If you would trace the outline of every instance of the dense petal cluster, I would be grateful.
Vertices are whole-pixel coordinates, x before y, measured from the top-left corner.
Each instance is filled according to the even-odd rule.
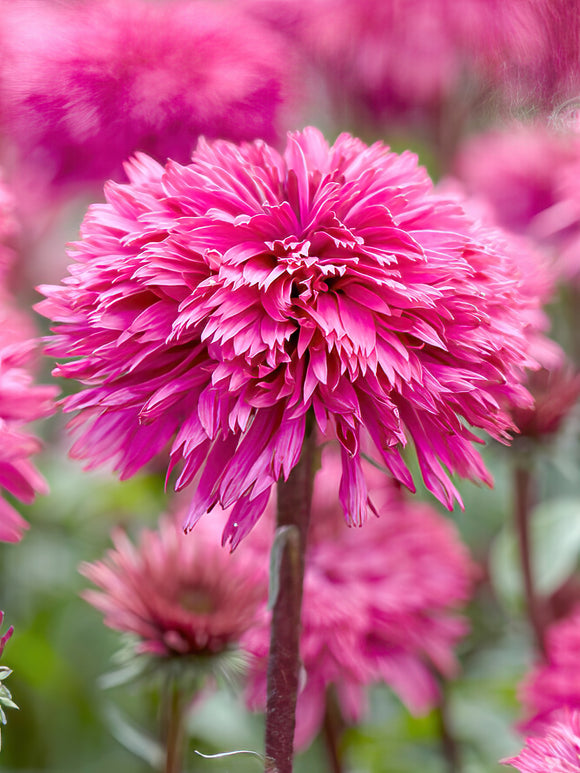
[[[251,21],[231,4],[177,0],[161,3],[133,0],[91,0],[78,4],[6,3],[1,6],[4,44],[0,74],[0,101],[4,110],[4,128],[17,147],[24,171],[35,186],[101,181],[122,174],[122,162],[136,150],[145,151],[164,162],[168,156],[186,163],[199,135],[239,140],[274,139],[277,110],[282,99],[283,52],[271,34]]]
[[[580,650],[580,608],[576,608],[569,617],[552,625],[548,631],[546,647],[546,662],[536,666],[525,680],[521,690],[521,699],[528,716],[524,727],[535,732],[543,731],[549,723],[561,718],[563,710],[567,708],[580,710],[580,670],[578,666],[578,654]]]
[[[40,288],[48,298],[39,305],[40,312],[59,323],[48,353],[75,359],[58,365],[55,374],[80,380],[87,388],[64,401],[65,410],[79,412],[70,424],[79,436],[71,453],[96,465],[112,461],[123,478],[130,476],[170,442],[171,470],[180,464],[177,490],[198,479],[188,517],[189,527],[214,506],[234,507],[224,536],[235,544],[248,532],[266,506],[271,486],[297,464],[309,414],[323,436],[338,438],[342,448],[341,499],[348,521],[361,524],[367,514],[367,495],[360,459],[361,430],[365,427],[385,465],[398,480],[415,489],[400,448],[412,439],[426,486],[449,508],[459,497],[448,472],[487,482],[491,480],[471,442],[478,440],[466,425],[473,425],[504,441],[513,425],[502,403],[528,404],[531,398],[520,382],[528,363],[525,321],[531,299],[521,292],[519,275],[498,232],[475,224],[458,203],[435,193],[429,178],[411,153],[396,154],[380,143],[370,146],[344,133],[330,148],[318,130],[310,128],[289,136],[283,155],[261,141],[239,147],[226,142],[200,143],[187,167],[170,161],[165,169],[141,154],[127,166],[130,184],[106,186],[107,204],[92,205],[82,227],[82,238],[69,254],[76,260],[62,286]]]
[[[323,724],[327,691],[333,687],[345,720],[358,722],[365,708],[366,686],[382,681],[391,686],[413,713],[422,714],[435,704],[439,696],[435,672],[452,675],[457,667],[452,647],[466,631],[466,623],[456,615],[456,609],[469,595],[475,569],[451,524],[426,505],[406,503],[387,475],[373,468],[367,470],[371,493],[379,517],[371,520],[358,530],[347,529],[338,500],[337,482],[340,472],[339,454],[323,454],[323,466],[315,480],[311,527],[306,558],[300,649],[306,682],[298,697],[295,745],[300,748],[310,742]],[[255,657],[249,680],[248,700],[253,709],[265,705],[269,629],[266,620],[246,635],[244,645]],[[266,564],[270,537],[260,528],[248,548],[259,551],[259,539],[264,540],[259,563]]]
[[[259,607],[267,591],[267,584],[253,563],[240,552],[232,555],[220,548],[214,520],[207,518],[191,536],[185,536],[175,518],[161,519],[158,531],[144,530],[135,546],[121,529],[113,534],[114,547],[102,561],[83,564],[80,571],[100,590],[86,590],[83,595],[86,600],[103,613],[105,624],[114,629],[134,635],[137,639],[136,652],[163,658],[218,654],[236,646],[243,633],[255,622]]]
[[[580,773],[580,711],[565,711],[560,720],[549,725],[541,737],[528,738],[524,749],[515,757],[503,760],[503,764],[510,765],[523,773],[576,773]]]
[[[8,492],[22,502],[31,503],[36,493],[47,493],[47,484],[28,458],[40,450],[41,444],[37,438],[23,431],[23,424],[49,415],[54,409],[54,400],[57,390],[55,386],[36,386],[30,369],[38,344],[32,337],[32,327],[28,319],[10,305],[4,296],[0,296],[0,488]],[[18,512],[4,499],[0,497],[0,541],[15,542],[20,539],[27,524]]]
[[[580,171],[580,136],[577,131],[551,130],[539,125],[517,125],[508,129],[492,131],[469,140],[459,153],[455,163],[455,171],[464,182],[471,193],[484,197],[490,205],[499,224],[514,232],[531,238],[556,260],[558,272],[564,278],[578,281],[580,274],[580,189],[578,182]]]

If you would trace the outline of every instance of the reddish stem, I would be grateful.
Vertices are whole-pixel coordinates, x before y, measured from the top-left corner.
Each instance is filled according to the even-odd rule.
[[[299,656],[300,622],[305,553],[312,495],[315,443],[315,432],[306,435],[299,462],[290,473],[288,480],[278,482],[277,530],[283,527],[293,527],[281,549],[277,595],[273,611],[267,679],[266,729],[265,733],[266,773],[291,773],[293,764],[293,747],[295,724],[295,714],[300,664]]]
[[[531,554],[530,521],[532,502],[532,480],[528,468],[517,466],[514,473],[515,513],[516,526],[521,560],[525,596],[528,618],[533,631],[538,649],[545,657],[544,616],[540,600],[537,595],[534,580]]]

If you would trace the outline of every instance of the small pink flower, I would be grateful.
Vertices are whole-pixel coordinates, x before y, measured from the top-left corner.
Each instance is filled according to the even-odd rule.
[[[575,373],[569,364],[565,364],[553,370],[542,369],[530,374],[528,387],[535,400],[533,407],[514,409],[512,416],[521,436],[540,440],[557,432],[576,404],[580,395],[580,373]]]
[[[259,606],[267,592],[267,585],[253,563],[241,552],[232,555],[219,546],[214,517],[205,519],[193,535],[185,536],[174,518],[163,518],[157,531],[144,530],[135,546],[121,529],[113,534],[115,548],[109,551],[103,561],[82,564],[81,571],[100,590],[87,590],[82,594],[85,599],[104,614],[104,622],[108,627],[137,636],[136,652],[164,658],[219,654],[235,646],[244,632],[255,622]]]
[[[528,716],[524,726],[528,730],[535,733],[544,731],[551,722],[562,717],[562,711],[567,708],[580,710],[580,670],[578,666],[578,654],[580,650],[580,607],[576,607],[570,616],[552,625],[548,630],[546,646],[546,662],[536,666],[526,678],[520,690],[520,697]]]
[[[30,456],[38,452],[41,447],[40,440],[22,430],[26,423],[49,415],[54,409],[54,398],[58,390],[53,386],[35,386],[30,369],[38,343],[32,338],[32,326],[27,318],[11,306],[4,296],[0,294],[0,488],[5,490],[24,503],[32,502],[36,493],[46,494],[48,490],[46,482],[29,460]],[[20,540],[27,524],[14,507],[0,497],[0,541],[15,542]]]
[[[75,4],[27,3],[25,8],[13,3],[2,4],[4,47],[0,83],[6,133],[19,151],[21,177],[24,173],[35,188],[102,181],[122,174],[122,162],[137,150],[146,151],[164,163],[168,156],[187,163],[199,135],[239,140],[261,137],[271,140],[276,136],[276,113],[281,102],[284,52],[272,34],[248,19],[233,4],[172,0],[160,4],[138,0],[92,0]]]
[[[565,711],[561,716],[560,720],[549,725],[541,736],[528,738],[524,749],[515,757],[502,760],[502,764],[510,765],[523,773],[580,773],[580,711]]]
[[[454,675],[457,666],[452,647],[466,631],[466,623],[456,615],[456,608],[468,599],[475,570],[452,525],[426,505],[406,503],[387,475],[371,468],[366,471],[373,502],[379,515],[357,529],[346,528],[338,499],[339,455],[324,453],[322,469],[315,479],[311,528],[306,557],[300,650],[306,681],[298,699],[295,744],[298,748],[308,745],[323,723],[327,690],[333,685],[345,720],[359,722],[366,706],[366,686],[382,681],[390,685],[414,714],[423,714],[437,702],[439,694],[435,674]],[[248,701],[254,709],[265,705],[269,629],[266,620],[246,634],[243,645],[255,656],[248,689]],[[248,548],[258,553],[257,564],[266,564],[270,540],[263,530],[258,530]]]
[[[367,514],[367,495],[360,455],[361,433],[365,428],[391,474],[414,491],[412,478],[400,450],[411,439],[426,486],[450,509],[459,495],[447,473],[492,482],[472,444],[480,440],[467,428],[470,424],[505,442],[513,425],[502,404],[529,404],[530,396],[520,383],[529,364],[527,330],[530,310],[538,302],[522,293],[518,270],[505,250],[501,232],[477,225],[456,202],[434,193],[430,179],[411,153],[395,154],[379,142],[369,147],[345,133],[330,147],[316,128],[290,134],[283,155],[261,141],[239,147],[226,142],[200,143],[187,167],[170,161],[164,169],[142,154],[127,165],[130,184],[106,186],[107,204],[92,205],[82,227],[82,238],[69,254],[76,260],[62,286],[42,288],[47,298],[38,309],[59,324],[47,352],[75,360],[60,364],[54,374],[81,381],[88,388],[64,400],[65,411],[78,411],[70,426],[79,435],[71,455],[89,460],[89,468],[110,461],[125,479],[170,444],[170,472],[179,464],[178,490],[197,480],[187,519],[188,529],[213,506],[234,507],[223,537],[237,544],[262,514],[276,480],[287,477],[299,458],[308,415],[313,415],[321,435],[339,440],[342,450],[341,500],[348,522],[363,523]]]

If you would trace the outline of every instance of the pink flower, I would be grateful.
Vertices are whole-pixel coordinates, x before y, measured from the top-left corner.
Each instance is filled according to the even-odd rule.
[[[561,720],[550,725],[542,736],[537,738],[528,738],[526,742],[527,746],[515,757],[502,760],[502,764],[510,765],[523,773],[574,773],[580,773],[580,712],[576,711],[563,712]]]
[[[543,368],[531,374],[528,383],[528,387],[535,400],[533,407],[514,409],[512,416],[517,427],[522,437],[540,439],[555,434],[559,429],[576,404],[580,395],[580,373],[575,373],[570,365],[565,363],[561,367],[551,370]]]
[[[31,338],[32,326],[25,316],[12,308],[4,296],[0,294],[0,487],[25,503],[32,502],[36,493],[46,494],[48,490],[46,482],[29,460],[30,456],[38,452],[42,446],[37,438],[23,431],[23,424],[49,415],[54,409],[53,400],[58,390],[53,386],[35,386],[30,369],[38,343]],[[0,541],[16,543],[28,525],[12,505],[0,497]]]
[[[5,634],[0,637],[0,657],[2,656],[5,646],[8,641],[11,637],[13,633],[13,626],[10,626],[7,630]],[[0,610],[0,627],[2,626],[4,619],[4,612]]]
[[[85,599],[104,614],[104,621],[107,626],[137,637],[136,652],[166,658],[217,654],[235,647],[242,634],[255,622],[259,606],[267,591],[267,585],[257,573],[254,563],[241,552],[232,555],[219,547],[214,518],[205,519],[193,535],[185,536],[174,519],[163,518],[157,531],[144,530],[135,546],[123,531],[117,530],[113,536],[115,548],[109,551],[103,561],[82,564],[81,572],[100,589],[83,592]]]
[[[531,0],[463,0],[459,14],[455,0],[317,0],[305,3],[301,0],[245,0],[253,13],[287,35],[302,51],[305,58],[319,70],[336,101],[349,106],[355,119],[376,122],[381,119],[389,125],[401,118],[419,120],[424,127],[426,117],[436,125],[437,119],[454,98],[459,100],[463,110],[468,96],[489,89],[490,82],[504,92],[507,73],[521,85],[531,64],[548,51],[551,41],[546,40],[544,16],[539,12],[543,3]]]
[[[7,133],[19,151],[22,170],[36,189],[53,184],[97,182],[122,174],[122,162],[136,150],[144,150],[163,162],[170,156],[186,164],[199,135],[232,139],[275,138],[275,115],[282,98],[283,50],[273,36],[228,3],[170,1],[156,4],[142,0],[90,0],[75,5],[27,3],[25,9],[11,2],[2,6],[5,45],[0,83]]]
[[[366,473],[379,518],[373,518],[360,529],[346,529],[338,499],[337,483],[340,472],[339,455],[324,454],[322,468],[315,479],[312,519],[306,558],[300,651],[305,674],[305,685],[298,698],[295,745],[299,748],[308,744],[323,724],[326,691],[333,685],[345,720],[359,722],[365,709],[366,686],[383,680],[391,686],[414,714],[423,714],[436,703],[439,695],[435,672],[453,676],[457,667],[452,647],[466,631],[466,625],[456,614],[454,609],[468,598],[475,569],[451,524],[426,505],[406,503],[387,475],[369,467]],[[269,629],[266,621],[247,632],[243,645],[255,656],[248,692],[248,701],[254,709],[265,705]],[[267,564],[269,538],[259,529],[248,547],[258,552],[257,564]]]
[[[141,154],[127,166],[130,184],[106,186],[107,204],[91,207],[82,227],[82,239],[69,254],[77,260],[63,286],[42,288],[47,297],[38,310],[60,324],[47,352],[75,360],[58,365],[54,374],[80,380],[88,388],[64,401],[65,411],[79,411],[69,426],[79,435],[71,455],[89,460],[89,468],[111,461],[124,479],[132,475],[170,442],[170,471],[181,464],[177,490],[198,480],[187,518],[188,529],[217,504],[233,509],[223,537],[237,544],[264,511],[273,484],[296,465],[310,414],[324,437],[338,437],[342,450],[341,500],[349,523],[363,523],[367,513],[367,494],[360,459],[361,430],[365,427],[387,468],[411,490],[415,489],[400,448],[412,439],[426,486],[449,508],[459,496],[447,471],[490,483],[490,478],[473,446],[469,423],[504,441],[513,425],[499,402],[528,405],[530,397],[520,383],[528,360],[524,322],[531,300],[521,294],[517,270],[504,251],[500,233],[475,225],[458,204],[434,193],[430,179],[410,152],[398,156],[380,143],[369,147],[345,133],[330,148],[316,128],[290,135],[283,155],[261,142],[242,145],[201,141],[188,167],[170,161],[165,169]]]
[[[548,630],[546,647],[547,651],[546,662],[536,666],[524,681],[520,693],[520,697],[528,715],[525,725],[526,730],[533,732],[543,732],[550,723],[562,717],[562,713],[565,708],[580,709],[580,670],[578,666],[578,654],[580,650],[580,607],[576,607],[575,611],[567,618],[552,625]]]
[[[19,230],[18,224],[15,213],[14,199],[6,185],[0,180],[0,280],[4,280],[14,262],[15,255],[13,247]]]
[[[532,239],[555,260],[559,275],[566,279],[578,281],[580,276],[580,189],[578,182],[580,171],[580,136],[577,131],[551,131],[544,127],[517,125],[505,130],[489,132],[468,141],[458,155],[455,165],[456,172],[471,193],[484,197],[491,206],[496,219],[501,226]]]

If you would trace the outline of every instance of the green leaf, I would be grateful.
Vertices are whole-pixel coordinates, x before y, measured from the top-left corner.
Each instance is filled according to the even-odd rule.
[[[550,594],[560,587],[576,569],[580,554],[580,499],[560,499],[542,503],[533,510],[530,517],[531,557],[535,582],[539,593],[545,596]],[[518,543],[511,524],[506,524],[494,542],[490,557],[490,568],[494,585],[502,598],[508,605],[519,604],[523,597],[523,589],[521,565]]]

